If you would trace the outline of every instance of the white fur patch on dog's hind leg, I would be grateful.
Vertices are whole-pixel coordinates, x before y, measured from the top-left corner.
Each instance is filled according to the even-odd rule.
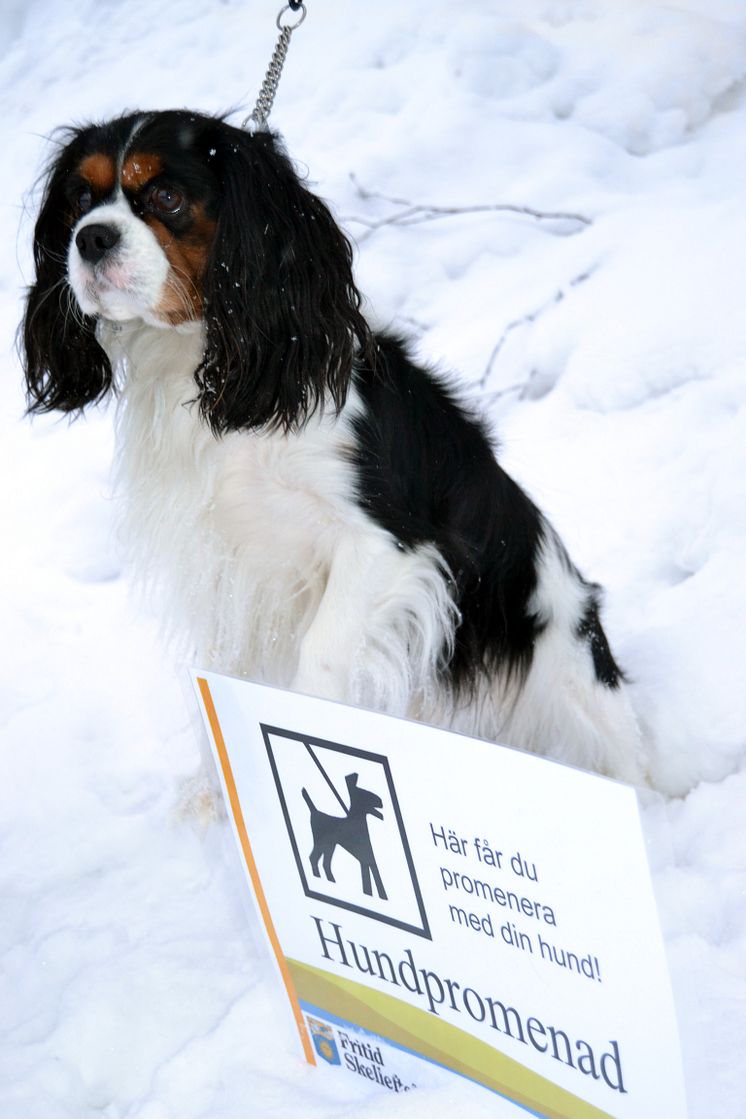
[[[576,639],[555,628],[540,637],[527,679],[510,706],[509,713],[500,730],[509,744],[635,785],[649,785],[648,765],[643,742],[626,686],[608,688],[596,680],[589,651]]]

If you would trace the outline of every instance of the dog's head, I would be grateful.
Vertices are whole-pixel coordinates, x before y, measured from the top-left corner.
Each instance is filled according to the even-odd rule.
[[[70,130],[49,172],[34,241],[36,279],[29,293],[23,333],[30,410],[76,412],[105,396],[113,384],[109,361],[96,340],[96,321],[142,321],[170,330],[192,320],[204,320],[205,349],[196,377],[201,412],[216,432],[239,428],[288,427],[301,423],[324,401],[339,409],[344,400],[356,351],[369,348],[369,337],[352,276],[350,246],[323,202],[303,186],[274,134],[237,130],[218,118],[182,111],[131,114],[100,125]]]
[[[358,773],[348,774],[345,779],[350,800],[350,814],[357,812],[361,814],[368,814],[382,820],[383,816],[382,810],[383,802],[379,796],[371,791],[358,787]]]

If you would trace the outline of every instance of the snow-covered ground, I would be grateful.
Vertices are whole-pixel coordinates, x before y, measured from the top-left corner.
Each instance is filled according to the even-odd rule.
[[[294,38],[273,117],[294,155],[358,241],[358,275],[376,317],[409,331],[423,354],[459,371],[488,411],[502,442],[504,463],[550,514],[584,572],[608,587],[607,622],[618,655],[634,679],[634,703],[656,742],[655,773],[668,797],[646,810],[680,1027],[692,1119],[735,1119],[746,1114],[743,1067],[746,1048],[746,265],[746,4],[743,0],[432,0],[428,3],[309,1],[308,19]],[[133,602],[112,535],[111,415],[26,421],[13,335],[30,270],[31,188],[50,149],[45,139],[58,124],[117,114],[126,108],[251,106],[273,46],[277,3],[204,0],[158,5],[142,0],[4,0],[0,8],[0,356],[2,657],[0,1111],[4,1119],[244,1119],[246,1115],[438,1119],[455,1111],[489,1116],[493,1098],[463,1085],[391,1099],[374,1089],[362,1100],[353,1078],[323,1079],[297,1059],[270,967],[243,904],[237,863],[224,829],[203,838],[171,817],[176,781],[195,767],[198,750],[183,667],[159,645],[156,622]],[[401,208],[368,192],[446,208],[506,203],[587,218],[545,220],[499,211],[444,216],[412,226],[372,225]]]

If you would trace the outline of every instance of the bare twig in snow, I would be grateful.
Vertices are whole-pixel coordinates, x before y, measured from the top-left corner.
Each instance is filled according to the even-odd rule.
[[[533,310],[508,323],[492,350],[484,372],[478,383],[479,389],[484,389],[493,371],[497,359],[509,336],[515,329],[535,321],[550,308],[563,300],[566,296],[568,290],[585,282],[594,273],[595,267],[584,271],[574,277],[563,287],[557,290],[552,297]],[[525,388],[527,381],[518,384],[509,386],[491,395],[492,400],[513,391],[521,391]]]
[[[367,229],[358,239],[361,243],[383,226],[407,227],[458,215],[493,213],[512,213],[533,218],[538,221],[570,221],[585,226],[593,223],[588,217],[575,213],[556,211],[541,211],[531,207],[505,203],[463,206],[440,206],[428,204],[415,204],[408,200],[389,196],[363,187],[352,172],[350,177],[360,198],[366,200],[377,199],[399,208],[384,217],[376,219],[351,215],[343,219],[348,223],[358,223]]]

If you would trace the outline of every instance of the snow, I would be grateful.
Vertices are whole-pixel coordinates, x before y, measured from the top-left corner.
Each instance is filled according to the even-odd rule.
[[[741,1070],[746,1044],[746,731],[746,376],[746,207],[746,7],[741,0],[500,0],[408,5],[387,0],[371,5],[310,1],[308,18],[293,40],[273,116],[297,162],[359,240],[357,272],[375,318],[408,331],[421,355],[458,371],[494,422],[505,464],[552,517],[585,574],[607,586],[607,629],[633,681],[633,702],[655,742],[655,776],[663,793],[644,812],[678,1012],[692,1119],[746,1116]],[[2,549],[2,780],[0,784],[2,859],[0,1112],[9,1119],[237,1119],[246,1115],[439,1119],[459,1108],[476,1117],[494,1114],[493,1098],[462,1083],[393,1100],[344,1079],[321,1078],[299,1060],[268,959],[242,897],[243,885],[226,828],[200,836],[172,814],[177,785],[197,764],[198,742],[185,670],[159,642],[157,622],[133,597],[118,555],[110,483],[111,415],[101,411],[73,424],[53,417],[24,420],[19,366],[11,344],[30,267],[34,190],[54,127],[139,107],[251,108],[276,37],[273,5],[185,0],[177,7],[127,0],[5,1],[0,12],[0,237]],[[495,212],[445,216],[413,226],[361,225],[399,210],[395,203],[362,195],[357,186],[422,205],[466,207],[502,203],[581,215],[591,223]]]

